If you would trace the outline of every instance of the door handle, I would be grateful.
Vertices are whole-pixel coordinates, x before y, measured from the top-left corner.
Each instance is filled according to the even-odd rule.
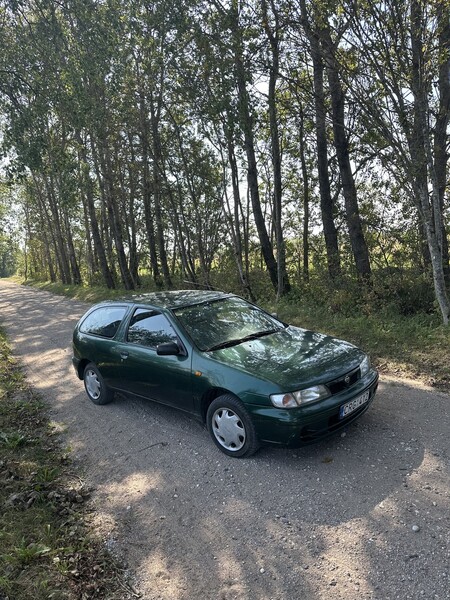
[[[129,354],[128,352],[120,352],[120,357],[124,360],[128,358]]]

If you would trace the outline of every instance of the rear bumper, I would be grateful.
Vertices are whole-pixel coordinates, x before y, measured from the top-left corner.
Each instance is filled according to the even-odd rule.
[[[296,409],[279,409],[267,407],[254,407],[251,411],[259,439],[263,442],[292,448],[313,443],[332,435],[360,417],[370,406],[375,396],[378,384],[378,373],[373,370],[349,389],[310,406],[300,407]],[[340,418],[339,413],[342,405],[362,395],[369,390],[369,400],[345,418]]]

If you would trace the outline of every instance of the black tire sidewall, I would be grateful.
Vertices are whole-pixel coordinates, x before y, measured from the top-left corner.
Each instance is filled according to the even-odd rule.
[[[208,432],[216,445],[223,453],[231,457],[240,458],[248,457],[255,453],[259,447],[259,444],[254,425],[249,415],[241,401],[231,394],[225,394],[214,399],[208,408],[206,420]],[[213,416],[218,409],[229,409],[236,413],[243,424],[245,431],[245,439],[244,446],[240,449],[236,451],[229,450],[220,444],[215,435],[213,428]]]
[[[83,374],[83,380],[86,393],[91,402],[97,405],[103,405],[111,402],[113,398],[113,394],[106,385],[102,376],[98,369],[94,363],[89,363],[85,368]],[[86,383],[85,375],[89,370],[93,371],[96,375],[98,379],[100,386],[100,396],[96,399],[92,397],[87,388]]]

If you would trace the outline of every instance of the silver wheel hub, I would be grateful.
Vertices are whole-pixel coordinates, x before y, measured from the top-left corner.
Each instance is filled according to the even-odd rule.
[[[230,409],[226,408],[220,408],[214,412],[212,419],[212,429],[217,440],[224,448],[230,451],[238,451],[244,446],[246,439],[246,435],[244,426],[239,416]]]
[[[86,388],[90,396],[95,399],[99,399],[101,392],[101,385],[96,373],[93,370],[89,369],[84,376]]]

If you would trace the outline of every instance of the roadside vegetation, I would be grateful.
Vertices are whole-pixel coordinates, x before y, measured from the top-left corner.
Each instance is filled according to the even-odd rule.
[[[2,507],[0,515],[0,599],[5,600],[84,600],[95,599],[123,600],[137,596],[126,582],[123,570],[104,548],[101,541],[92,534],[87,503],[90,493],[70,463],[69,453],[62,449],[58,436],[58,427],[49,421],[45,405],[27,385],[24,376],[12,355],[4,332],[0,329],[0,503]]]
[[[331,334],[348,340],[369,352],[373,361],[382,373],[419,379],[442,390],[450,391],[450,342],[448,328],[443,326],[436,310],[431,282],[414,274],[400,276],[396,273],[386,276],[378,275],[373,286],[366,290],[349,282],[332,287],[325,279],[317,279],[295,287],[277,303],[270,286],[264,283],[264,274],[253,273],[254,288],[257,292],[256,302],[286,321],[295,325]],[[29,280],[25,284],[90,303],[131,294],[122,289],[110,290],[104,287],[79,286]],[[232,277],[216,276],[214,280],[214,288],[244,295],[237,284],[233,285]],[[137,293],[156,291],[155,285],[145,281]],[[190,287],[180,281],[177,288]]]

